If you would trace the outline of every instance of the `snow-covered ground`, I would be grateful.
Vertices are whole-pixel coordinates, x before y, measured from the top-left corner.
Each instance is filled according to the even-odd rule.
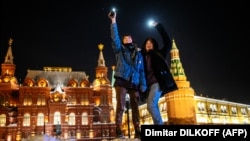
[[[39,135],[32,137],[27,138],[29,139],[22,139],[22,141],[76,141],[76,139],[58,139],[55,137],[51,136],[44,134],[46,135]],[[117,138],[112,140],[103,139],[102,141],[141,141],[141,140],[137,138],[135,139],[129,138],[119,139],[121,138]]]

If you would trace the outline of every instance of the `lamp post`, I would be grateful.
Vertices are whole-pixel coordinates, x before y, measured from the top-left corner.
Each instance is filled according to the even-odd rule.
[[[125,98],[126,100],[126,106],[127,120],[128,132],[128,136],[130,139],[130,126],[129,113],[129,106],[130,102],[129,104],[130,100],[130,97],[128,93],[127,93]]]

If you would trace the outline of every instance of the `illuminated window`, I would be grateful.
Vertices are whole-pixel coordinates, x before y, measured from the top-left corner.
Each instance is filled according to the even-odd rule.
[[[90,85],[89,81],[85,79],[83,80],[82,81],[80,84],[81,87],[89,87]]]
[[[46,105],[46,102],[45,95],[38,95],[37,101],[37,105]]]
[[[38,81],[38,86],[41,87],[47,87],[48,85],[48,83],[46,79],[42,78],[39,80]]]
[[[245,108],[241,108],[241,113],[242,115],[246,115],[247,113]]]
[[[210,109],[212,112],[216,112],[217,110],[217,108],[215,104],[210,104]]]
[[[68,101],[69,104],[74,105],[76,104],[76,96],[72,95],[74,96],[69,96]]]
[[[227,111],[227,107],[225,105],[221,105],[221,111],[222,113],[226,113]]]
[[[33,87],[35,84],[34,80],[30,78],[26,78],[24,82],[24,86]]]
[[[60,112],[55,112],[54,115],[54,122],[52,123],[57,124],[61,124],[61,116]]]
[[[205,104],[203,102],[198,102],[197,104],[199,112],[200,111],[205,111]]]
[[[70,113],[69,116],[69,120],[68,124],[71,125],[75,125],[75,113]]]
[[[68,82],[68,85],[67,86],[73,87],[77,87],[78,86],[78,82],[76,80],[72,79]]]
[[[32,98],[31,94],[27,94],[23,96],[25,97],[24,98],[23,105],[32,105]]]
[[[3,126],[7,125],[6,124],[6,115],[5,114],[1,114],[0,117],[0,127]]]
[[[30,126],[30,114],[29,113],[25,113],[23,119],[23,126]]]
[[[39,113],[37,117],[37,125],[40,126],[44,125],[44,114],[43,113]]]
[[[167,111],[167,103],[165,101],[163,104],[163,111]]]
[[[237,114],[237,108],[235,107],[231,107],[232,114]]]
[[[82,125],[88,125],[88,115],[85,111],[83,114],[82,112]]]
[[[82,94],[81,97],[81,105],[88,105],[89,103],[88,95],[86,94]]]
[[[163,102],[159,104],[159,106],[160,112],[164,112],[166,109],[165,105],[166,107],[166,102]]]
[[[115,121],[115,112],[113,108],[111,111],[110,109],[110,121],[113,122]]]

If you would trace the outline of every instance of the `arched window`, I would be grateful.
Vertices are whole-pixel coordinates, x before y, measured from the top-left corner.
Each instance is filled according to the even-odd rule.
[[[222,113],[226,113],[227,111],[227,107],[225,105],[221,105],[221,111]]]
[[[6,115],[5,114],[1,114],[0,117],[0,127],[3,126],[7,125],[6,124]]]
[[[233,114],[237,114],[237,108],[235,107],[231,107],[231,110]]]
[[[205,111],[205,104],[202,102],[198,102],[197,107],[198,105],[198,110],[201,111]],[[210,105],[210,107],[211,107],[211,106]]]
[[[54,122],[52,123],[57,124],[61,124],[61,116],[60,112],[55,112],[54,115]]]
[[[68,124],[71,125],[75,125],[75,113],[70,113],[69,116],[69,120]]]
[[[44,114],[43,113],[39,113],[37,117],[37,126],[43,126],[44,124]]]
[[[37,81],[37,85],[40,87],[47,87],[48,86],[48,82],[45,78],[41,78]]]
[[[215,104],[210,104],[210,110],[213,112],[217,112],[217,108]]]
[[[30,126],[30,114],[29,113],[25,113],[23,119],[23,126]]]
[[[82,112],[82,125],[88,125],[88,115],[85,111],[83,114]]]
[[[247,115],[247,111],[246,108],[241,108],[241,114],[243,115]]]

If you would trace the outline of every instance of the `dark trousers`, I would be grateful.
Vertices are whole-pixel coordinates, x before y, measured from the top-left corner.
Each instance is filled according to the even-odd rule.
[[[116,93],[116,98],[117,102],[116,109],[116,118],[115,120],[117,128],[119,128],[121,129],[123,113],[124,113],[126,101],[125,96],[126,98],[126,93],[128,93],[130,97],[130,104],[132,111],[132,118],[133,124],[135,129],[139,127],[140,126],[140,122],[139,107],[138,102],[139,98],[139,94],[138,90],[124,88],[124,87],[117,86],[115,87]]]

